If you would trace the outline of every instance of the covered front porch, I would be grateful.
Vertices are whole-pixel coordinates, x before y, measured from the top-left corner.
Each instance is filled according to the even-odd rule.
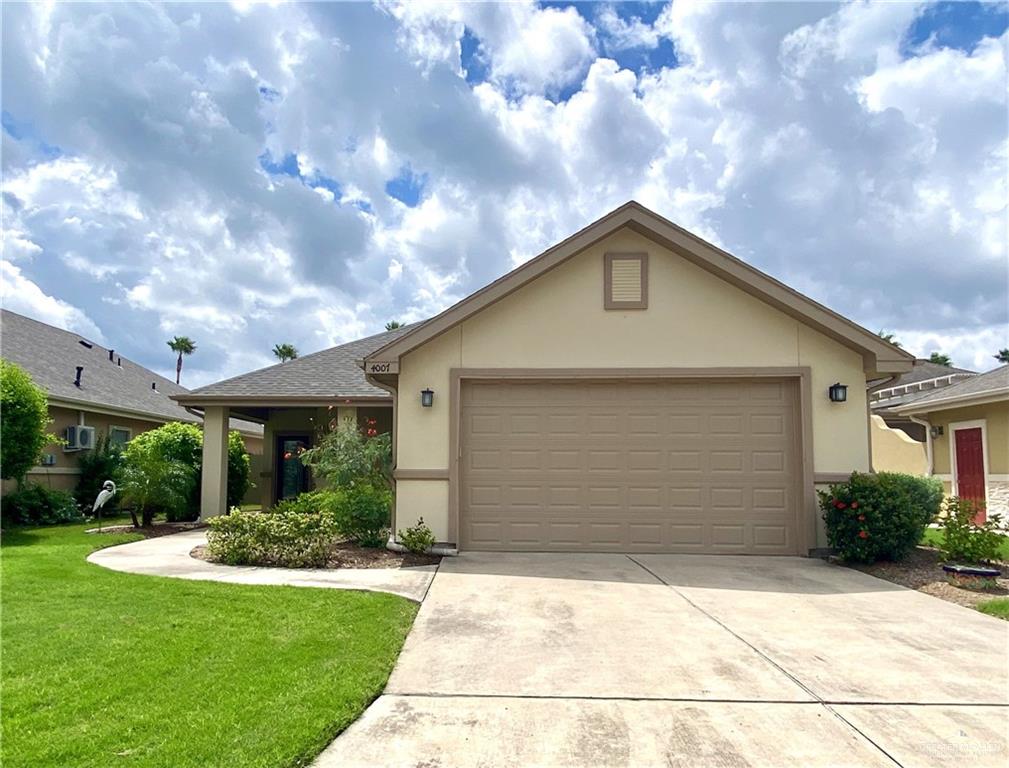
[[[272,507],[278,502],[315,489],[317,485],[310,471],[299,461],[301,452],[314,446],[325,433],[342,425],[352,425],[364,432],[375,434],[391,433],[393,428],[393,409],[391,400],[343,398],[297,402],[270,400],[203,403],[204,426],[202,486],[200,520],[227,513],[227,442],[229,418],[239,418],[264,424],[262,467],[251,479],[256,487],[249,496],[258,500],[264,510]]]

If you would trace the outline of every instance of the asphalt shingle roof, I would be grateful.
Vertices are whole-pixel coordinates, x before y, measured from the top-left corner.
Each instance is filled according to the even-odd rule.
[[[988,372],[974,376],[947,387],[931,391],[926,395],[914,400],[908,407],[924,410],[929,406],[941,402],[963,400],[983,396],[989,393],[993,394],[1004,393],[1009,400],[1009,365],[1005,365]]]
[[[200,423],[200,419],[170,398],[174,395],[188,393],[187,389],[166,378],[115,353],[110,362],[108,349],[79,335],[6,310],[0,310],[0,356],[22,367],[51,398],[146,414],[161,419]],[[231,426],[246,432],[262,433],[262,426],[233,418]],[[75,386],[76,366],[83,366],[80,388]]]
[[[879,412],[887,411],[917,400],[939,390],[944,390],[965,377],[976,375],[975,371],[934,363],[926,359],[916,359],[912,370],[903,374],[895,380],[886,384],[882,389],[871,401],[871,408]],[[900,392],[900,387],[938,380],[932,385],[927,385],[920,389],[915,388]],[[952,375],[957,375],[957,379],[950,381],[943,380]],[[869,386],[882,384],[884,380],[875,380]]]
[[[333,398],[390,398],[389,393],[370,384],[359,364],[364,357],[411,329],[413,325],[400,328],[334,347],[208,385],[190,392],[192,396],[274,397]]]

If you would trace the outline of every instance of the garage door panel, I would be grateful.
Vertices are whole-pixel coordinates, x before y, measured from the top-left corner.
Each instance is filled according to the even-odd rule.
[[[797,388],[791,382],[653,382],[487,382],[463,384],[461,412],[460,545],[465,548],[516,550],[794,553],[798,474],[797,423]]]

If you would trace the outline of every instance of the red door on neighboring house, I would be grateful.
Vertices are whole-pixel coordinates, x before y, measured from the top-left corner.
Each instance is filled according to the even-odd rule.
[[[980,524],[986,520],[985,503],[985,481],[982,438],[982,431],[980,427],[956,429],[954,433],[956,467],[955,465],[957,494],[960,498],[974,501],[978,507],[978,513],[974,520]]]

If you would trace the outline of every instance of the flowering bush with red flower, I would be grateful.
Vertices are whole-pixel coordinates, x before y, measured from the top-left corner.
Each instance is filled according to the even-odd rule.
[[[860,562],[873,562],[877,560],[901,560],[919,543],[926,527],[937,515],[943,492],[941,482],[936,479],[896,473],[853,473],[847,482],[830,485],[828,490],[818,492],[829,544],[843,559]]]

